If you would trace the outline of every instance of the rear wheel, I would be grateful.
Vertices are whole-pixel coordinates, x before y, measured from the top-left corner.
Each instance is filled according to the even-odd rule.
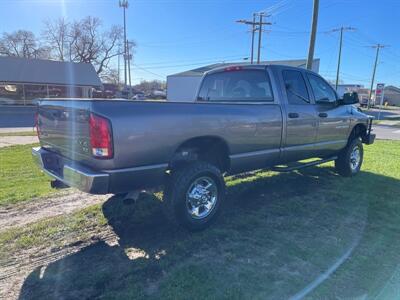
[[[339,156],[335,161],[335,167],[338,173],[343,176],[348,177],[356,175],[360,170],[362,165],[363,159],[363,146],[361,141],[358,137],[349,142],[345,149],[343,149]]]
[[[220,211],[225,197],[225,185],[224,180],[219,169],[209,163],[201,161],[197,161],[181,167],[173,171],[168,181],[164,194],[163,204],[165,216],[173,223],[181,225],[190,230],[200,230],[207,227],[214,222]]]

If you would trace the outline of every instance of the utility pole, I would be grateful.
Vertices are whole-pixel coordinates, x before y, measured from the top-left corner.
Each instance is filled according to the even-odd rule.
[[[258,47],[257,60],[257,64],[261,63],[260,62],[261,50],[262,32],[263,19],[264,13],[260,13],[259,16],[259,23],[258,28],[259,32],[258,41]]]
[[[127,0],[119,0],[119,7],[122,7],[123,9],[123,14],[124,32],[124,81],[125,87],[127,84],[127,46],[126,41],[127,43],[126,34],[126,9],[128,8],[128,4],[129,5]]]
[[[312,69],[312,66],[314,54],[316,36],[318,19],[319,4],[319,0],[314,0],[313,5],[312,25],[310,37],[310,41],[309,46],[307,64],[307,69],[310,70]]]
[[[262,22],[262,17],[260,21],[256,21],[256,16],[259,15],[261,16],[262,13],[253,13],[253,17],[252,21],[244,20],[243,19],[235,21],[238,23],[242,23],[247,25],[251,25],[251,31],[252,35],[251,42],[251,54],[250,56],[251,64],[255,63],[254,62],[254,46],[255,36],[255,32],[260,30],[260,24],[263,25],[272,25],[272,23],[268,22]],[[260,35],[259,37],[258,56],[258,62],[259,64],[260,48]]]
[[[253,64],[254,60],[254,42],[256,27],[256,13],[253,13],[253,19],[251,25],[252,25],[252,29],[251,46],[251,64]]]
[[[372,76],[370,91],[368,99],[367,108],[369,109],[370,107],[372,94],[375,77],[378,61],[380,49],[385,47],[385,46],[378,43],[378,44],[371,46],[372,48],[376,48],[376,54],[374,66]]]
[[[338,59],[337,72],[336,76],[335,89],[337,92],[337,89],[339,81],[339,77],[341,60],[342,47],[343,39],[343,32],[346,31],[352,31],[356,29],[352,27],[343,27],[342,25],[342,27],[334,29],[330,32],[335,32],[340,31],[340,42]]]

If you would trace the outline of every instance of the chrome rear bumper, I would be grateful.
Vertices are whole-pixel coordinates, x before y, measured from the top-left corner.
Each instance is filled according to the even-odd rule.
[[[59,156],[55,153],[51,152],[40,147],[32,148],[32,155],[35,162],[46,174],[53,178],[62,182],[70,187],[74,187],[84,192],[95,194],[107,194],[109,191],[109,179],[110,175],[106,173],[96,172]]]

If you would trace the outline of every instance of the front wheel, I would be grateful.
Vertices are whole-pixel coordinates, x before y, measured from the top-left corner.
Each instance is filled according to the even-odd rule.
[[[225,185],[224,180],[219,169],[209,163],[201,161],[196,161],[173,171],[169,179],[164,193],[163,204],[164,212],[167,218],[173,223],[181,225],[190,230],[199,230],[204,229],[214,222],[220,211],[225,197]]]
[[[363,160],[363,146],[361,141],[359,138],[355,138],[344,148],[335,161],[335,167],[338,173],[343,176],[348,177],[354,176],[360,171]]]

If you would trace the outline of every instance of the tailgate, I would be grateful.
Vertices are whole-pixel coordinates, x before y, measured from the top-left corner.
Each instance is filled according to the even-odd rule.
[[[38,111],[39,139],[42,147],[46,149],[60,154],[65,157],[78,161],[86,160],[91,157],[89,125],[90,107],[90,101],[56,101],[44,100],[39,103]]]

